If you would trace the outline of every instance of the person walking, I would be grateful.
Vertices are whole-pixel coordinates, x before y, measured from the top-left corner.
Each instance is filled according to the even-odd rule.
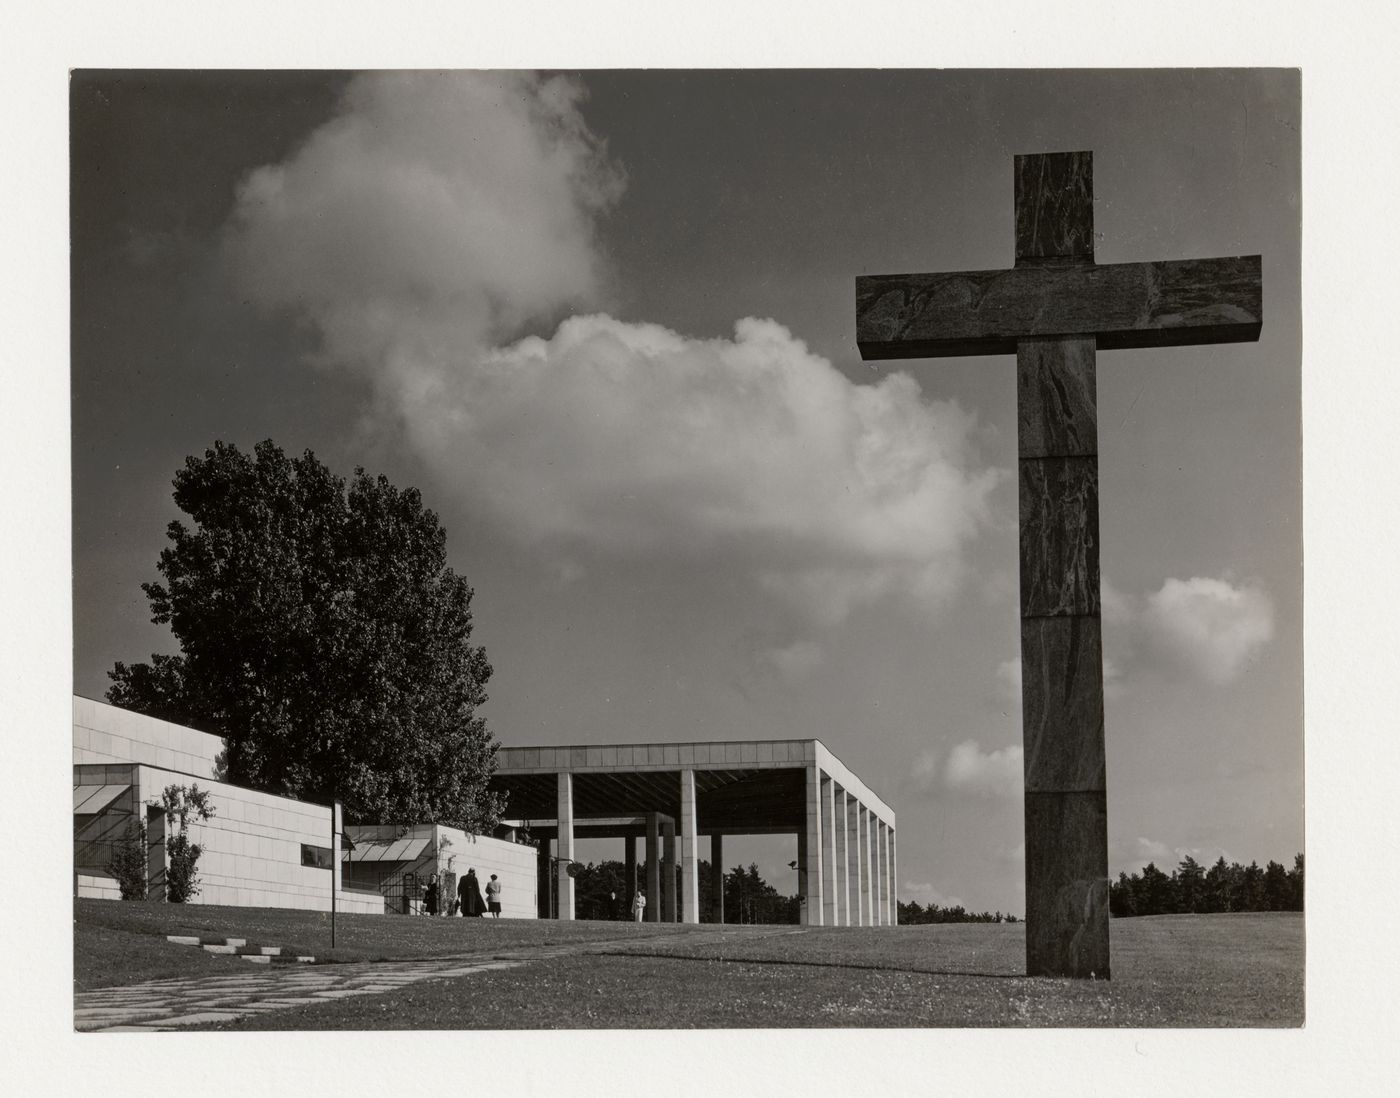
[[[632,913],[636,922],[642,922],[647,902],[644,890],[639,888],[634,896],[632,904]]]
[[[482,897],[479,882],[476,876],[474,868],[470,868],[458,887],[462,913],[463,917],[481,917],[485,909],[485,903]]]
[[[424,895],[424,908],[426,915],[435,916],[438,912],[439,888],[438,877],[435,873],[430,876]]]
[[[502,888],[496,874],[492,874],[485,890],[488,908],[494,918],[499,918],[501,913],[500,897]]]

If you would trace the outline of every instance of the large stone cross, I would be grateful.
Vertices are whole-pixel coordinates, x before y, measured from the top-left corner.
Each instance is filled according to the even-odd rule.
[[[1006,270],[857,277],[857,344],[866,360],[1015,353],[1017,362],[1022,690],[1025,796],[1026,945],[1028,975],[1109,976],[1108,886],[1098,520],[1096,350],[1257,340],[1262,326],[1260,256],[1098,265],[1094,261],[1091,152],[1017,155],[1014,166],[1015,266]]]

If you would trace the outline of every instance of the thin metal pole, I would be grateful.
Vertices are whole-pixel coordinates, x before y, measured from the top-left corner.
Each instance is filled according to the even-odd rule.
[[[331,876],[331,947],[334,950],[336,943],[336,880],[340,854],[338,837],[342,808],[338,800],[333,803],[332,819],[331,846],[332,859]]]

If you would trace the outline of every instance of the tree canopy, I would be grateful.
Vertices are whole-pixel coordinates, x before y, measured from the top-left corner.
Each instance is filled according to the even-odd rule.
[[[267,440],[251,456],[219,441],[201,457],[189,457],[174,478],[174,500],[193,523],[172,522],[157,566],[164,582],[143,584],[156,623],[170,625],[181,654],[153,656],[150,663],[114,665],[109,702],[225,737],[221,777],[231,782],[320,803],[340,799],[350,819],[368,822],[440,822],[479,832],[492,826],[504,805],[484,788],[495,765],[496,744],[478,713],[492,669],[482,648],[471,645],[473,589],[446,564],[446,532],[414,488],[402,490],[358,467],[349,486],[308,452],[293,460]]]
[[[1304,907],[1304,856],[1297,853],[1291,871],[1273,860],[1262,870],[1255,861],[1246,867],[1236,863],[1227,864],[1223,856],[1207,870],[1188,854],[1169,876],[1149,861],[1140,874],[1120,872],[1117,882],[1110,883],[1110,912],[1116,917],[1181,913],[1210,913],[1256,911],[1302,911]]]

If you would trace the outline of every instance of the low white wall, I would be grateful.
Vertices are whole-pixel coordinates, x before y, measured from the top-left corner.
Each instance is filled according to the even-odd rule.
[[[377,846],[382,848],[422,840],[421,849],[413,859],[392,861],[371,860],[347,863],[347,879],[359,879],[393,897],[393,904],[402,903],[402,878],[412,872],[418,888],[408,904],[414,915],[422,912],[421,891],[430,874],[454,874],[451,890],[474,867],[485,898],[485,886],[494,872],[501,883],[502,918],[538,919],[535,848],[438,825],[420,825],[405,829],[387,825],[350,825],[346,833],[358,847],[351,859],[363,858]],[[456,898],[455,890],[442,895],[440,911],[447,912]]]
[[[76,879],[76,895],[81,898],[91,898],[121,900],[119,884],[112,877],[94,873],[78,873]]]
[[[198,787],[208,791],[215,814],[209,821],[190,824],[190,838],[203,848],[198,870],[202,891],[190,902],[215,905],[279,907],[329,911],[332,870],[302,865],[302,845],[331,848],[331,808],[217,782],[201,780]],[[189,784],[181,774],[146,766],[138,769],[139,803],[157,801],[168,784]],[[348,911],[383,911],[382,898],[339,892],[336,908]]]
[[[114,764],[83,764],[74,767],[74,787],[132,782],[136,812],[146,813],[168,785],[195,785],[209,793],[214,815],[209,821],[190,823],[190,839],[203,847],[197,870],[201,891],[189,901],[195,904],[272,907],[330,911],[332,870],[302,864],[302,845],[331,848],[331,809],[206,779],[194,780],[187,774],[148,766],[120,767]],[[337,895],[337,909],[349,912],[383,913],[383,897],[341,890]],[[107,875],[89,866],[80,866],[77,883],[78,895],[108,895]]]
[[[453,828],[438,827],[438,873],[452,871],[460,881],[470,869],[475,868],[484,896],[486,885],[494,872],[502,884],[501,901],[503,918],[534,919],[538,917],[537,870],[537,849],[533,847],[485,836],[474,836]]]
[[[73,701],[73,764],[138,763],[158,767],[203,780],[214,780],[215,759],[223,749],[223,740],[219,737],[75,695]]]

